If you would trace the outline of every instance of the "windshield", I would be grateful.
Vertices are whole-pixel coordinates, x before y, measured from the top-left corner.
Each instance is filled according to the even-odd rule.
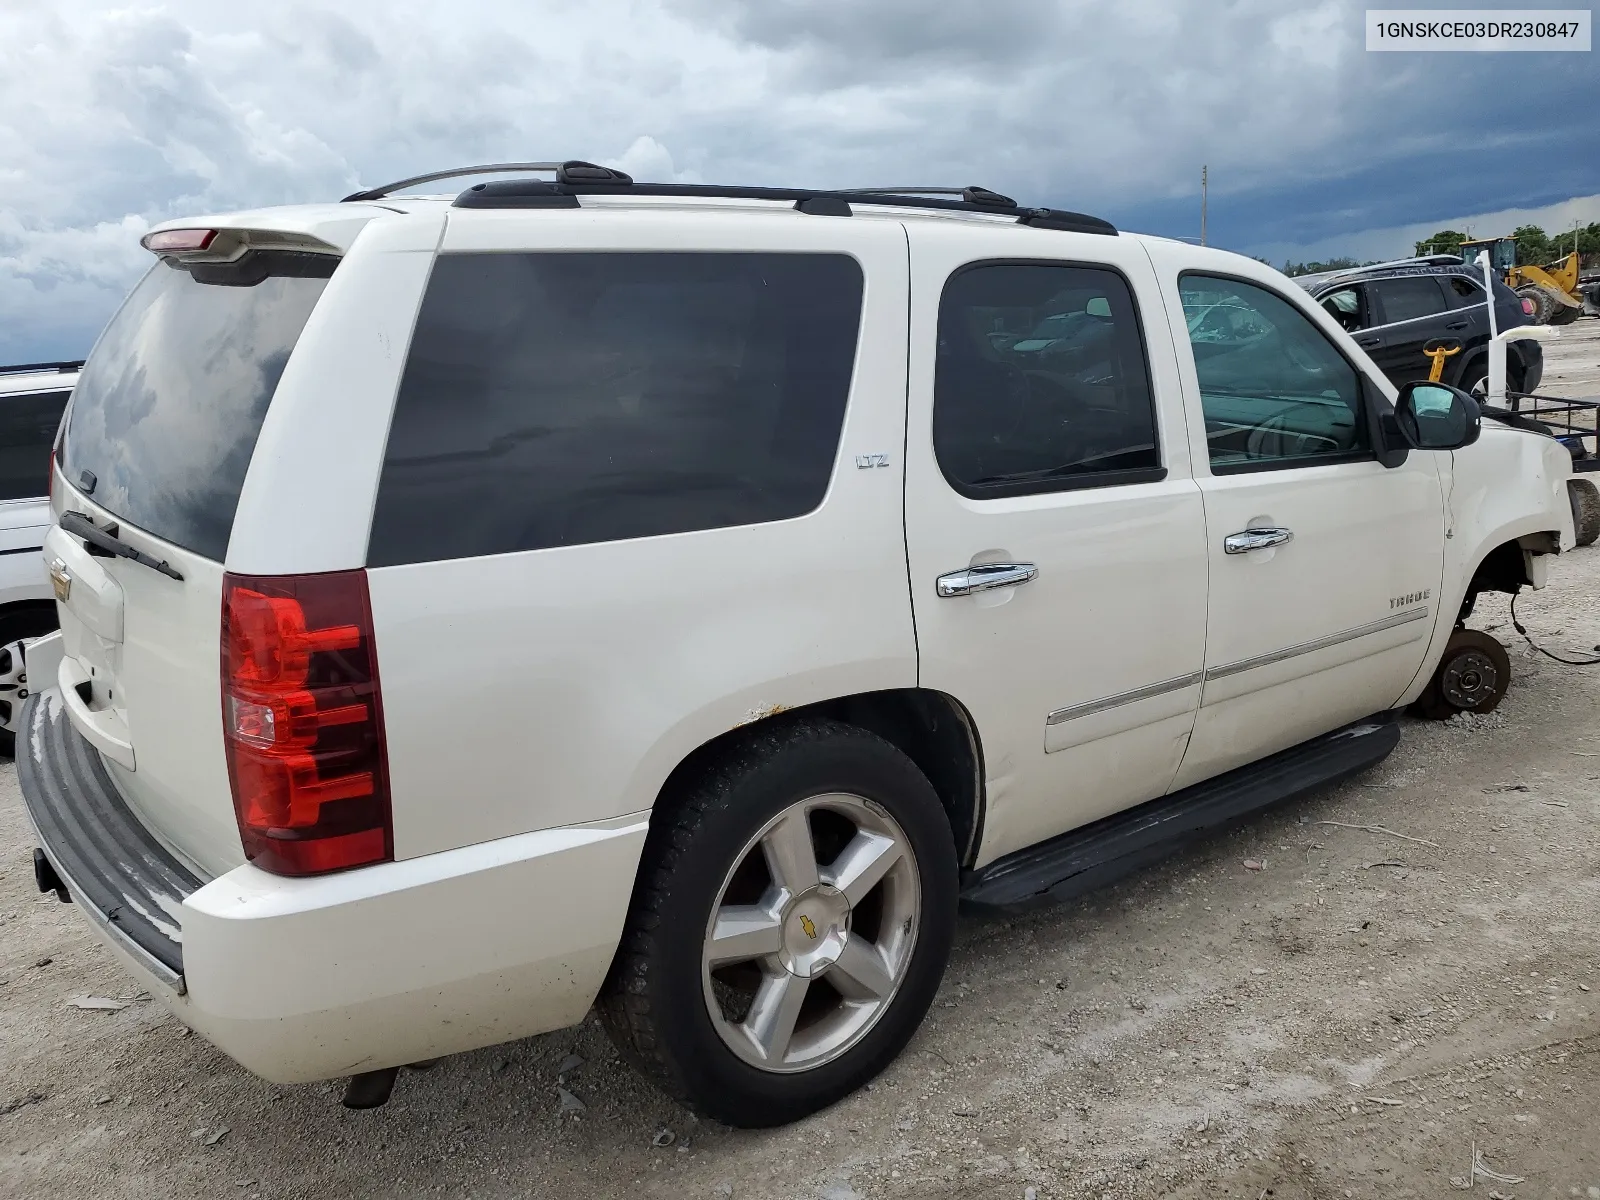
[[[223,561],[243,482],[270,400],[293,348],[338,261],[331,256],[281,252],[254,252],[233,264],[195,264],[190,270],[170,260],[159,261],[136,287],[103,334],[80,377],[68,412],[62,459],[63,476],[113,514],[154,535],[216,561]]]

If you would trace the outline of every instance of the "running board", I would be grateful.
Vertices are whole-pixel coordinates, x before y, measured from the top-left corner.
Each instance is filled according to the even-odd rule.
[[[1270,806],[1331,785],[1382,761],[1401,740],[1396,713],[1385,713],[1352,724],[1262,760],[1006,856],[968,876],[960,896],[963,909],[970,911],[1004,909],[1047,900],[1059,902],[1079,897],[1175,852],[1197,835],[1224,826]]]

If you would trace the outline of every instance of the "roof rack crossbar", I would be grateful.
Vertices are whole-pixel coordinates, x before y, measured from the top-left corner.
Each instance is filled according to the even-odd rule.
[[[505,172],[528,172],[557,173],[564,164],[556,162],[525,162],[476,165],[428,173],[389,183],[376,188],[361,190],[344,197],[341,202],[351,202],[381,199],[398,190],[424,183],[479,174]]]
[[[84,364],[84,360],[62,361],[9,365],[0,366],[0,375],[4,375],[53,371],[60,373],[68,373],[81,369]]]

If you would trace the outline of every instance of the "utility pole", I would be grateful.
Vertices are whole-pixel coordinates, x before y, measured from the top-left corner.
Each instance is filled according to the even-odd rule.
[[[1207,165],[1202,165],[1202,203],[1200,237],[1200,245],[1205,246],[1207,242],[1207,206],[1208,172]]]

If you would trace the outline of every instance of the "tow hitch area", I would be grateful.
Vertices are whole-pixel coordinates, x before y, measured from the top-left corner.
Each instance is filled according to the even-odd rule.
[[[41,848],[33,849],[33,863],[36,882],[40,893],[54,892],[62,903],[71,903],[69,892],[50,861]]]

